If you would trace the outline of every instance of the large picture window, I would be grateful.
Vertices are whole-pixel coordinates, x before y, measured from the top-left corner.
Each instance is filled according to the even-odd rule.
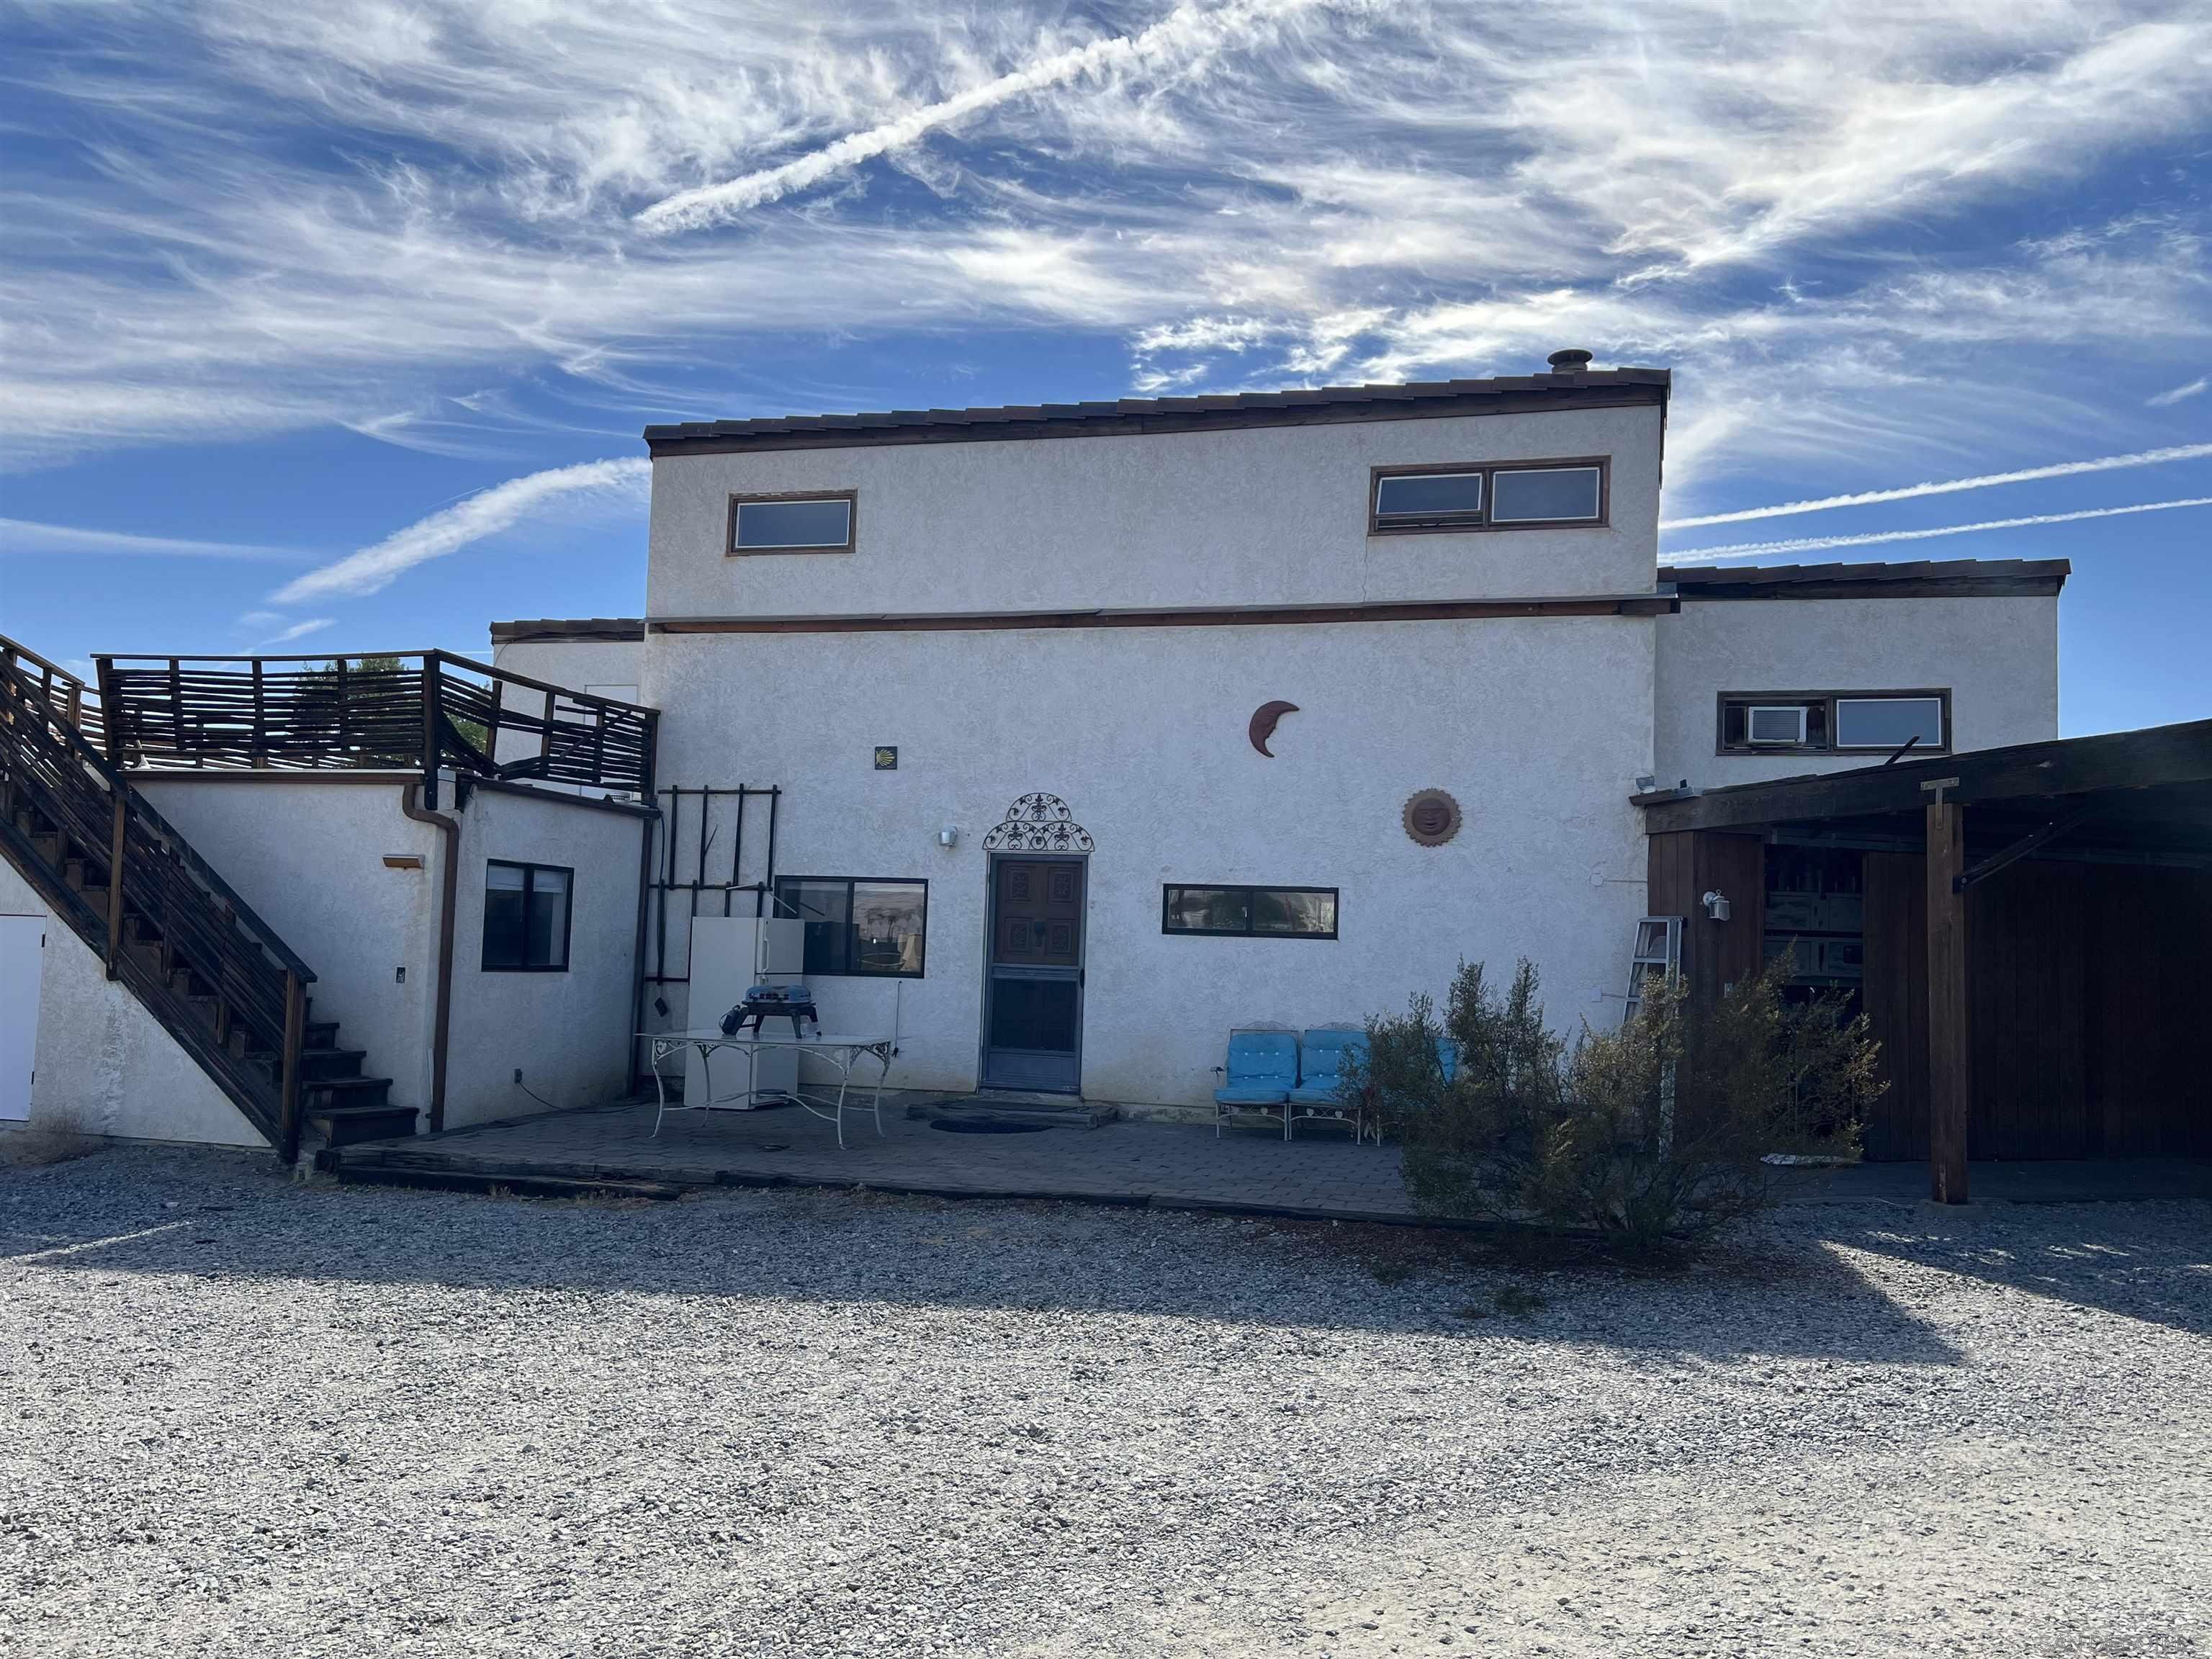
[[[1332,939],[1337,938],[1338,889],[1169,884],[1163,888],[1163,933],[1170,934]]]
[[[568,969],[574,873],[569,868],[489,860],[486,871],[482,966],[486,972],[565,972]]]
[[[927,880],[846,878],[785,877],[775,881],[775,915],[804,923],[804,972],[811,977],[836,975],[921,977],[924,975],[927,887]]]
[[[1369,534],[1493,531],[1520,528],[1603,526],[1607,521],[1609,459],[1584,458],[1571,459],[1372,469]]]

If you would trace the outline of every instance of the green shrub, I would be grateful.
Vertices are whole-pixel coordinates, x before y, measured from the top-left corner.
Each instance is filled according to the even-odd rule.
[[[1783,999],[1784,963],[1732,988],[1709,1010],[1692,1006],[1681,983],[1651,978],[1637,1016],[1613,1030],[1584,1030],[1571,1048],[1545,1022],[1535,969],[1524,959],[1501,997],[1480,963],[1462,963],[1449,990],[1441,1022],[1431,998],[1417,994],[1406,1013],[1369,1021],[1369,1053],[1354,1073],[1386,1132],[1401,1142],[1408,1193],[1419,1210],[1439,1216],[1598,1231],[1633,1252],[1704,1236],[1771,1202],[1765,1153],[1855,1153],[1858,1123],[1882,1086],[1876,1075],[1877,1049],[1863,1015],[1847,1019],[1838,999],[1792,1006]],[[1443,1036],[1456,1047],[1455,1073],[1447,1080],[1437,1043]]]

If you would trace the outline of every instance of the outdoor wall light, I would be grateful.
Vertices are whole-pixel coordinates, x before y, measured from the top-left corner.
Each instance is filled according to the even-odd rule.
[[[938,839],[941,847],[950,849],[957,846],[958,841],[959,832],[956,826],[946,825],[939,831]]]
[[[1708,916],[1715,921],[1724,922],[1729,920],[1731,910],[1730,902],[1724,894],[1717,889],[1709,890],[1703,895],[1701,902]]]

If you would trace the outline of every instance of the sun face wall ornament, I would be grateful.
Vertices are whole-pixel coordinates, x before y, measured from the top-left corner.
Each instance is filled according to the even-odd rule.
[[[1274,757],[1267,744],[1282,714],[1298,711],[1298,705],[1286,701],[1272,701],[1262,705],[1253,714],[1248,726],[1248,736],[1253,747],[1263,757]]]
[[[1431,788],[1416,793],[1406,801],[1401,817],[1407,835],[1418,844],[1429,847],[1440,846],[1454,839],[1462,826],[1462,813],[1456,800],[1448,792]]]

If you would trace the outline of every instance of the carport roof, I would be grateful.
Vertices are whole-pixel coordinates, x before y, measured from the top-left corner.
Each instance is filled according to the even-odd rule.
[[[2042,845],[2043,856],[2142,856],[2212,860],[2212,719],[2155,727],[1885,763],[1844,771],[1708,789],[1657,791],[1638,795],[1648,834],[1686,830],[1754,831],[1808,827],[1916,842],[1922,836],[1922,809],[1938,799],[1965,805],[1969,830],[1979,835],[2029,834],[2063,822],[2071,826]]]

